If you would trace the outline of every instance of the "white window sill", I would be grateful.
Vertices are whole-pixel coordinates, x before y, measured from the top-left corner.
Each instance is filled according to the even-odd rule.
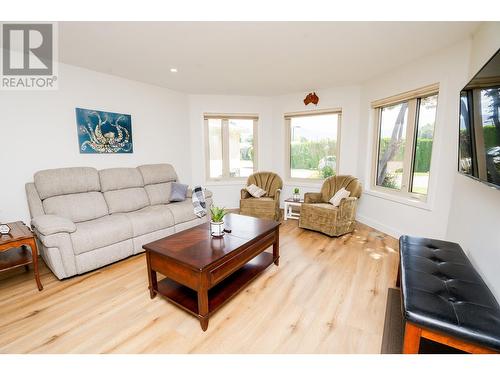
[[[322,187],[324,180],[309,180],[306,179],[302,180],[288,180],[284,181],[284,185],[289,186],[309,187],[320,188]]]
[[[422,201],[415,198],[410,197],[400,196],[372,189],[363,190],[363,194],[365,194],[376,197],[391,201],[424,210],[432,211],[432,206],[429,201]]]
[[[231,180],[233,179],[229,180],[213,180],[207,181],[205,182],[205,186],[217,186],[236,185],[246,185],[246,179],[237,179]]]

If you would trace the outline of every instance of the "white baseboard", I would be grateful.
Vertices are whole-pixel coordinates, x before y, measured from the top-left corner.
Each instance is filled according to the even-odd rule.
[[[356,216],[356,220],[362,223],[374,228],[391,236],[397,239],[402,235],[404,234],[402,233],[396,229],[388,226],[378,221],[368,217],[359,214]]]

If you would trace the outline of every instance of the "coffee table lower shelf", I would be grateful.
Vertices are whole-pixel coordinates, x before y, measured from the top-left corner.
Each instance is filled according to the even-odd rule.
[[[209,307],[209,316],[222,306],[242,289],[246,287],[249,283],[274,262],[272,253],[263,252],[247,263],[241,268],[213,287],[208,291]],[[158,288],[156,292],[181,308],[194,315],[200,318],[198,310],[198,299],[197,292],[170,279],[165,278],[158,282]]]

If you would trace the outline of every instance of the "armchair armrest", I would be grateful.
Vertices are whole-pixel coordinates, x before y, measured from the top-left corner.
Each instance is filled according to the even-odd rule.
[[[41,234],[45,236],[58,233],[72,233],[76,231],[76,225],[70,220],[66,218],[54,215],[43,215],[35,217],[31,221],[31,225]]]
[[[320,193],[313,193],[309,192],[304,194],[304,203],[321,203],[322,201],[322,194]]]
[[[348,197],[342,199],[339,205],[338,216],[341,219],[354,220],[355,218],[357,203],[358,198],[354,197]]]
[[[247,188],[242,188],[241,191],[241,199],[246,199],[250,197],[251,196],[250,193],[245,189]]]
[[[277,189],[274,196],[274,200],[278,202],[279,204],[280,199],[281,189]]]

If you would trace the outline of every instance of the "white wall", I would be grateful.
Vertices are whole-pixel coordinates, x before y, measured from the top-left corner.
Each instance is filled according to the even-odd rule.
[[[359,171],[364,184],[365,191],[360,201],[358,216],[361,221],[397,237],[404,234],[438,238],[445,238],[457,159],[456,147],[457,143],[458,100],[459,91],[465,85],[468,70],[470,42],[467,40],[446,49],[364,83],[362,90],[361,121],[359,152]],[[373,112],[369,106],[372,101],[419,88],[434,83],[440,83],[431,170],[428,204],[422,205],[405,201],[398,201],[389,196],[370,191],[371,172],[374,131]]]
[[[468,253],[470,259],[494,293],[500,302],[500,215],[500,191],[454,172],[454,187],[447,231],[447,236],[450,240],[458,242]],[[470,69],[468,73],[468,79],[472,78],[483,65],[500,47],[500,23],[488,23],[482,25],[473,37],[470,58]]]
[[[449,239],[459,242],[470,255],[471,259],[497,296],[500,297],[500,232],[497,228],[500,193],[456,173],[457,158],[458,94],[463,86],[500,45],[500,23],[483,24],[472,38],[365,82],[361,85],[315,90],[321,99],[318,107],[303,106],[304,92],[274,97],[199,95],[186,95],[162,88],[66,65],[60,65],[59,89],[53,92],[41,91],[18,92],[0,91],[0,158],[2,165],[2,180],[0,184],[0,221],[27,220],[28,215],[24,186],[36,170],[70,166],[93,166],[97,168],[136,166],[143,163],[171,162],[183,182],[206,185],[203,112],[259,114],[258,135],[258,170],[272,170],[285,177],[285,128],[283,114],[289,112],[342,107],[339,173],[359,176],[366,190],[361,198],[358,217],[361,221],[395,236],[406,234]],[[441,83],[431,173],[429,203],[425,206],[403,202],[370,191],[371,159],[373,132],[371,101],[437,82]],[[132,114],[134,154],[88,155],[78,153],[75,107],[79,107]],[[238,207],[240,189],[244,183],[208,183],[208,188],[214,192],[215,203],[230,208]],[[290,196],[293,187],[298,186],[302,192],[319,190],[320,183],[294,183],[286,180],[282,198]]]
[[[338,174],[346,174],[357,175],[359,117],[360,87],[356,86],[347,86],[327,89],[315,90],[320,99],[317,106],[311,105],[305,106],[303,102],[306,92],[297,93],[275,97],[273,101],[273,135],[275,141],[272,146],[274,154],[274,170],[284,178],[284,187],[281,197],[282,203],[285,198],[292,196],[294,187],[299,187],[302,196],[305,192],[315,192],[320,190],[322,182],[294,182],[286,180],[288,163],[286,159],[286,132],[284,118],[284,114],[291,112],[341,108],[342,114],[340,133],[340,150],[338,164]]]
[[[99,169],[111,167],[134,166],[146,163],[170,162],[174,165],[180,176],[181,180],[190,182],[191,174],[189,170],[191,163],[189,149],[186,144],[189,137],[187,96],[162,88],[66,65],[59,64],[59,89],[55,91],[0,91],[0,161],[1,165],[0,200],[0,222],[29,219],[24,186],[26,182],[33,180],[33,173],[42,169],[75,166],[92,166]],[[134,150],[133,154],[100,155],[96,154],[80,154],[78,146],[75,107],[131,114],[132,118],[133,142]]]
[[[245,182],[206,182],[205,159],[205,148],[203,126],[203,113],[254,113],[259,115],[258,132],[258,169],[262,171],[267,170],[276,172],[284,178],[285,174],[285,132],[284,113],[319,109],[342,108],[343,114],[341,128],[340,173],[356,174],[357,168],[357,139],[360,90],[355,86],[351,86],[316,91],[320,98],[319,106],[304,106],[303,101],[305,94],[301,93],[272,97],[232,96],[208,95],[193,95],[189,96],[190,108],[191,147],[192,161],[192,179],[193,183],[205,184],[214,194],[214,203],[230,208],[239,208],[240,189],[245,186]],[[293,187],[299,186],[302,194],[307,191],[318,191],[322,183],[313,183],[307,182],[299,184],[291,183],[285,180],[282,199],[291,196]]]

